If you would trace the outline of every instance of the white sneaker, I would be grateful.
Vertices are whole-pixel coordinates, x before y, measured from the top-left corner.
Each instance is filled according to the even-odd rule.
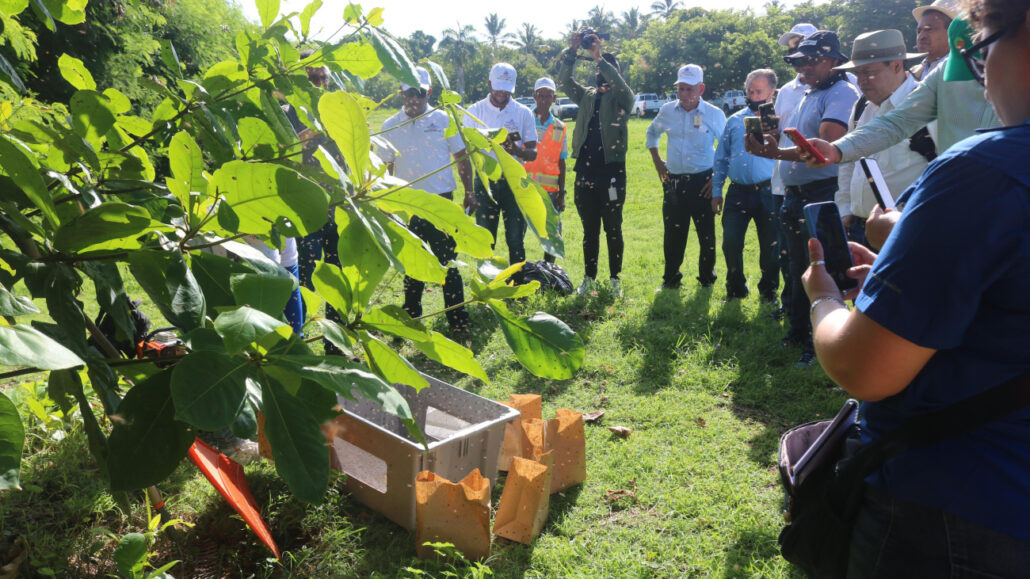
[[[614,296],[619,297],[623,297],[623,292],[621,282],[621,280],[617,278],[610,278],[610,291]]]
[[[579,286],[577,290],[577,295],[586,295],[591,289],[593,285],[594,280],[588,277],[585,277],[582,282]]]

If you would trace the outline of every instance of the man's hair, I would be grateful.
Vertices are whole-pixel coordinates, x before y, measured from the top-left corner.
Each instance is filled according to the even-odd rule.
[[[745,90],[749,87],[752,81],[756,78],[762,77],[766,78],[769,83],[770,88],[776,89],[778,85],[778,78],[774,70],[765,68],[767,69],[757,69],[750,72],[747,76],[744,84]]]
[[[614,54],[610,53],[602,53],[602,59],[606,61],[614,67],[615,69],[621,73],[621,68],[619,63],[617,59]]]
[[[1014,33],[1026,20],[1027,12],[1030,8],[1030,0],[966,0],[964,8],[972,25],[978,29],[988,24],[995,29],[1007,29],[1010,34]]]
[[[315,51],[311,49],[306,49],[300,52],[300,58],[302,59],[306,59],[310,57]]]

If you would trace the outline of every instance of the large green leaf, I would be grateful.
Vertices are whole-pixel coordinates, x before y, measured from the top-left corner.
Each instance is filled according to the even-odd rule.
[[[266,375],[262,380],[262,410],[265,416],[265,432],[270,444],[277,471],[297,498],[308,503],[321,503],[328,485],[329,467],[329,452],[326,439],[317,422],[303,402],[292,396],[274,379]]]
[[[268,124],[258,118],[250,117],[240,118],[237,125],[243,158],[250,158],[265,159],[277,156],[279,149],[278,139]]]
[[[85,261],[81,265],[82,270],[93,280],[98,304],[102,310],[110,316],[123,337],[128,338],[134,337],[136,329],[130,306],[130,301],[126,293],[119,268],[115,263],[104,261]]]
[[[449,235],[455,240],[458,252],[465,253],[477,258],[485,258],[492,255],[493,238],[488,230],[477,225],[473,219],[464,213],[459,205],[441,196],[410,188],[400,188],[375,198],[375,205],[386,212],[417,216],[428,221],[439,230]]]
[[[274,363],[307,379],[315,382],[330,391],[351,400],[356,400],[355,394],[381,405],[383,410],[404,420],[413,420],[413,415],[406,401],[395,388],[367,370],[342,357],[336,356],[284,356]]]
[[[312,282],[317,295],[332,306],[345,317],[351,311],[353,304],[353,294],[349,280],[340,267],[319,260],[315,266],[312,276]]]
[[[112,555],[116,563],[119,572],[122,577],[134,579],[142,578],[147,557],[148,545],[147,539],[142,533],[132,532],[120,537],[118,544]]]
[[[262,25],[265,29],[269,28],[275,21],[276,17],[278,16],[280,5],[280,0],[255,0]]]
[[[328,197],[321,187],[293,170],[282,166],[264,163],[249,163],[242,161],[232,161],[222,166],[213,176],[213,182],[239,218],[239,233],[268,234],[272,224],[283,218],[288,219],[298,236],[305,236],[318,230],[326,223],[328,210]]]
[[[85,20],[85,9],[87,2],[86,0],[43,0],[43,2],[54,19],[64,24],[73,25],[82,24]]]
[[[16,69],[3,55],[0,55],[0,78],[6,78],[20,93],[24,93],[28,90]]]
[[[29,298],[22,296],[16,296],[0,285],[0,316],[16,316],[39,313],[39,310]]]
[[[203,174],[204,166],[203,156],[199,147],[189,133],[181,131],[172,138],[168,148],[168,157],[171,176],[165,178],[169,190],[176,196],[183,208],[192,216],[193,209],[196,204],[195,198],[191,193],[196,192],[202,195],[206,193],[207,185]]]
[[[139,238],[145,233],[153,231],[172,231],[172,227],[153,220],[145,208],[115,201],[104,203],[69,221],[62,224],[55,235],[54,247],[60,251],[71,253],[84,253],[99,251],[138,249],[143,245]]]
[[[482,367],[475,359],[474,354],[466,347],[452,341],[440,333],[432,332],[430,339],[425,341],[415,341],[414,345],[429,358],[437,362],[479,379],[489,384],[489,379]]]
[[[230,283],[231,290],[237,305],[247,305],[275,317],[282,314],[286,305],[297,286],[296,279],[258,274],[236,274],[231,276]]]
[[[393,254],[403,267],[402,271],[408,276],[418,280],[442,285],[446,278],[447,269],[439,263],[439,259],[434,255],[428,245],[404,226],[374,208],[370,208],[370,212],[385,232],[389,239]]]
[[[58,64],[61,76],[77,90],[96,90],[97,86],[92,75],[84,65],[82,61],[67,54],[62,54],[58,60]]]
[[[33,367],[43,370],[55,370],[85,365],[85,362],[69,349],[30,326],[18,324],[11,326],[0,326],[0,365]]]
[[[560,320],[549,314],[539,312],[525,319],[519,319],[508,311],[504,303],[497,300],[490,300],[488,304],[500,324],[506,340],[520,362],[535,375],[546,378],[561,379],[569,379],[582,366],[585,355],[585,349],[581,338],[570,328]]]
[[[341,91],[324,94],[319,100],[318,107],[320,117],[329,135],[337,145],[346,162],[351,181],[356,185],[364,184],[366,171],[370,163],[370,140],[366,118],[357,100],[351,94]]]
[[[52,227],[57,228],[59,221],[52,198],[35,164],[32,159],[30,150],[20,142],[7,135],[0,134],[0,168],[10,177],[25,196],[41,211],[44,218]]]
[[[499,144],[491,142],[491,146],[502,169],[506,180],[520,209],[528,224],[541,240],[547,240],[548,207],[554,213],[553,207],[546,195],[540,195],[539,186],[529,179],[522,165],[504,150]]]
[[[206,312],[206,304],[204,294],[191,271],[187,266],[182,254],[177,252],[139,251],[129,255],[130,270],[161,312],[169,322],[185,331],[189,331],[202,325]]]
[[[323,62],[332,69],[345,71],[363,79],[368,79],[374,77],[382,70],[383,66],[378,57],[375,47],[363,41],[361,42],[350,42],[334,47],[325,49]]]
[[[309,34],[310,24],[310,20],[314,15],[322,6],[322,0],[312,0],[300,13],[299,18],[302,36],[306,38]]]
[[[369,32],[369,36],[379,58],[386,72],[401,82],[410,86],[419,86],[419,80],[414,65],[408,57],[406,53],[395,40],[384,33],[374,29]]]
[[[389,305],[369,310],[361,318],[362,324],[398,337],[415,341],[430,341],[430,333],[420,321],[413,320],[401,307],[394,305]]]
[[[20,466],[25,437],[24,428],[21,422],[19,413],[13,402],[2,393],[0,393],[0,490],[19,489]]]
[[[76,132],[92,145],[99,152],[102,139],[115,124],[116,118],[110,102],[106,96],[91,90],[78,90],[72,96],[69,103],[73,124]]]
[[[51,382],[56,378],[60,383],[59,388],[73,396],[77,402],[90,452],[104,476],[108,476],[108,440],[94,415],[90,400],[86,396],[83,390],[82,381],[78,372],[74,370],[58,370],[51,373]]]
[[[370,364],[388,382],[409,385],[418,391],[429,386],[426,380],[410,362],[381,341],[361,331],[361,341]]]
[[[252,269],[241,263],[210,253],[198,251],[191,256],[191,269],[199,285],[204,292],[207,308],[207,314],[213,318],[217,316],[217,308],[237,305],[231,289],[231,275],[241,273],[253,273]]]
[[[284,327],[292,331],[288,324],[258,310],[244,306],[232,311],[222,313],[214,322],[215,329],[222,338],[228,352],[235,353],[270,334],[275,333],[279,328]]]
[[[338,209],[335,215],[340,237],[338,247],[343,274],[350,280],[356,311],[362,311],[367,307],[376,288],[388,269],[390,263],[363,223],[350,211]]]
[[[174,368],[171,378],[171,393],[175,406],[175,418],[204,430],[217,430],[231,424],[240,410],[246,393],[246,380],[249,370],[249,360],[243,356],[232,357],[216,351],[202,350],[193,353],[180,360]]]
[[[113,420],[114,426],[109,439],[109,457],[108,461],[112,490],[126,491],[144,488],[161,482],[171,474],[186,455],[196,436],[186,424],[176,420],[176,408],[173,402],[172,390],[173,370],[169,369],[158,373],[138,384],[128,391],[116,411],[117,420]]]

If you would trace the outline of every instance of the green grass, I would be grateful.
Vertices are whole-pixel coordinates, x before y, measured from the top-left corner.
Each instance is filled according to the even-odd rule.
[[[496,540],[488,563],[497,577],[775,577],[796,575],[778,554],[776,538],[781,522],[782,497],[775,468],[778,434],[794,424],[834,413],[845,397],[818,368],[796,369],[792,365],[801,352],[779,347],[786,328],[766,316],[771,306],[760,305],[755,290],[749,300],[725,302],[725,266],[719,249],[717,286],[704,290],[696,285],[697,240],[691,233],[681,290],[656,293],[662,274],[661,189],[644,145],[645,121],[631,120],[625,231],[624,298],[615,298],[603,290],[587,297],[538,295],[511,306],[519,312],[549,311],[569,323],[587,342],[586,364],[574,379],[563,382],[534,378],[514,361],[491,315],[483,308],[472,308],[474,350],[492,381],[487,386],[404,350],[429,373],[492,399],[506,399],[510,393],[540,393],[548,417],[558,408],[608,411],[600,423],[586,427],[588,480],[552,498],[550,516],[541,536],[530,546]],[[158,561],[182,560],[172,573],[184,577],[257,576],[341,577],[399,576],[409,564],[442,575],[427,563],[413,562],[415,536],[351,500],[335,480],[325,505],[304,505],[292,499],[268,463],[247,467],[253,491],[285,555],[281,567],[275,564],[190,463],[184,463],[171,480],[161,485],[174,515],[196,524],[177,539],[164,535],[158,542]],[[143,528],[141,506],[122,517],[91,467],[81,432],[74,430],[64,442],[37,441],[30,444],[22,480],[32,488],[0,498],[0,548],[20,535],[30,543],[35,571],[44,566],[63,576],[101,576],[112,571],[110,546],[94,529],[104,527],[122,533]],[[581,227],[570,196],[564,218],[567,258],[559,261],[576,283],[582,278]],[[750,229],[744,266],[753,291],[758,277],[757,240]],[[401,281],[395,276],[377,297],[386,304],[402,302]],[[625,498],[613,503],[604,498],[607,490],[634,489],[638,502]],[[426,293],[426,312],[443,307],[439,287]],[[617,438],[605,428],[616,424],[634,429],[630,438]],[[537,241],[526,238],[529,259],[543,256]],[[602,242],[599,279],[607,278],[607,253]],[[378,112],[372,123],[376,127],[386,115]],[[439,329],[447,326],[442,317],[432,322]],[[502,236],[496,254],[506,255]]]

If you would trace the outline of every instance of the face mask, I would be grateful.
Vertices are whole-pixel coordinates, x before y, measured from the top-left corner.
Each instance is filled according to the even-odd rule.
[[[752,111],[757,112],[759,107],[767,101],[765,100],[759,101],[755,101],[750,99],[746,99],[746,105],[748,109]]]

